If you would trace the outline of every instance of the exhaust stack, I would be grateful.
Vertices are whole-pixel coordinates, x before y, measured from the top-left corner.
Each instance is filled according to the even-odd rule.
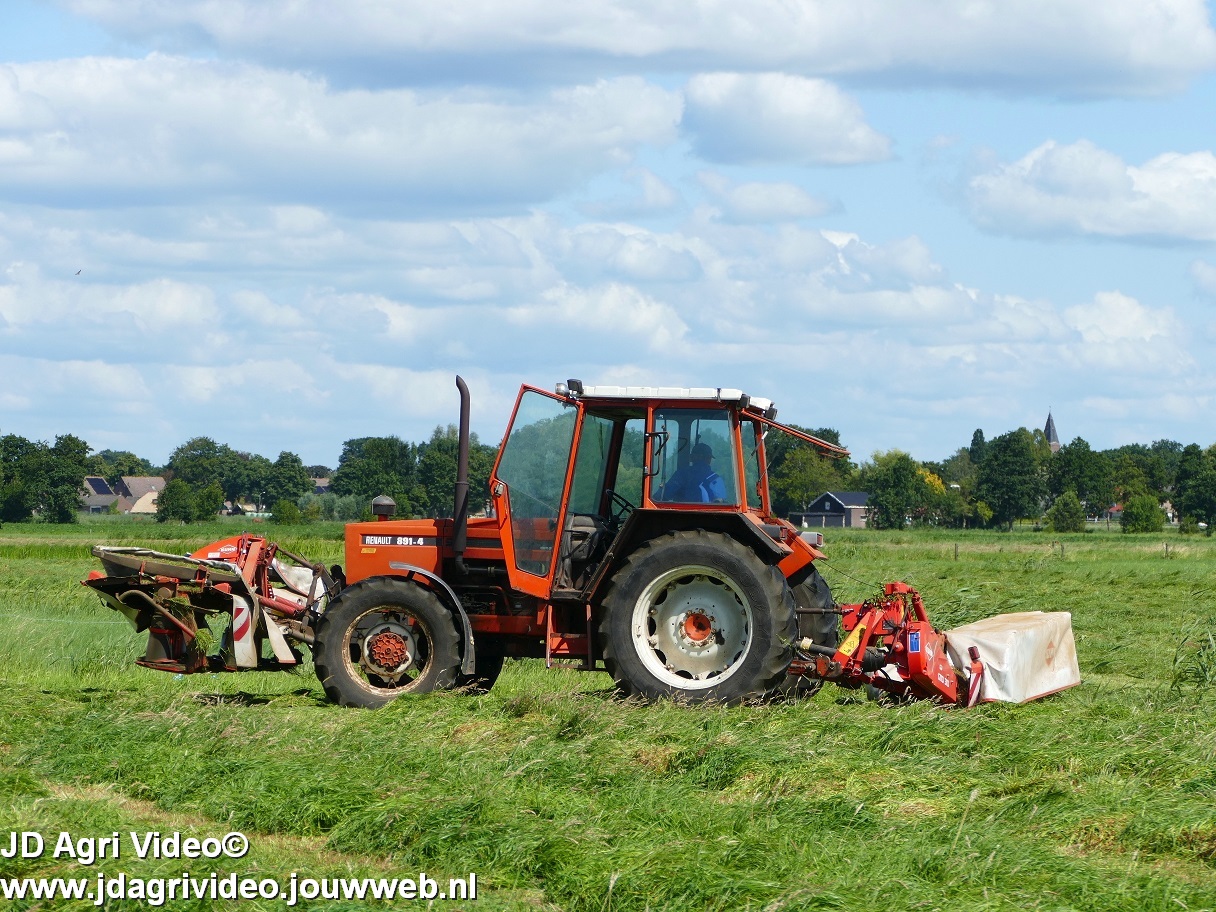
[[[468,511],[468,471],[470,440],[470,394],[465,381],[457,374],[456,385],[460,394],[460,412],[458,446],[458,462],[455,489],[453,539],[454,556],[457,569],[462,574],[466,573],[463,557],[466,546]]]

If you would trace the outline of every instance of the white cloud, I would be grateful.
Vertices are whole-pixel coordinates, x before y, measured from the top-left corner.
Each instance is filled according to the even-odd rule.
[[[0,67],[0,116],[8,135],[0,147],[0,193],[7,197],[74,207],[90,202],[168,202],[236,194],[306,206],[382,208],[398,212],[420,209],[486,209],[549,199],[603,169],[626,164],[639,146],[672,141],[682,106],[679,96],[631,76],[553,90],[535,98],[467,90],[445,93],[404,90],[336,90],[321,79],[244,64],[192,60],[155,54],[143,59],[90,58]]]
[[[626,189],[607,199],[597,199],[582,205],[580,209],[592,218],[632,218],[665,213],[676,209],[682,202],[681,195],[673,186],[647,168],[629,168],[620,177]]]
[[[209,45],[229,53],[310,66],[329,64],[337,73],[358,72],[382,78],[440,78],[482,73],[486,79],[575,78],[612,66],[650,72],[718,68],[759,71],[778,70],[816,76],[866,75],[897,86],[951,83],[965,89],[982,86],[1050,94],[1171,91],[1214,65],[1216,45],[1204,0],[1134,0],[1098,5],[1086,0],[1028,0],[1018,3],[943,3],[938,0],[755,0],[743,8],[731,0],[701,2],[613,0],[595,4],[555,4],[531,0],[450,5],[414,0],[390,0],[340,5],[318,0],[64,0],[70,8],[127,37],[169,46]]]
[[[839,250],[836,268],[828,272],[830,282],[835,288],[858,290],[874,288],[897,290],[908,290],[918,286],[938,286],[943,284],[945,276],[942,267],[934,261],[928,247],[916,236],[898,240],[884,245],[871,245],[854,236],[835,235],[831,237]]]
[[[813,197],[803,189],[791,183],[754,181],[735,183],[723,175],[713,172],[702,172],[698,177],[702,186],[722,209],[725,217],[731,221],[745,223],[767,223],[789,221],[820,216],[834,210],[831,203]]]
[[[217,277],[200,270],[191,281],[147,276],[145,264],[87,268],[80,277],[52,274],[26,259],[0,271],[0,365],[6,376],[0,428],[38,438],[71,431],[94,445],[134,450],[160,461],[182,440],[202,433],[263,455],[290,448],[310,462],[334,461],[342,439],[391,432],[416,441],[455,416],[454,373],[478,377],[476,427],[488,441],[499,432],[519,381],[548,386],[558,379],[736,386],[779,399],[783,416],[801,423],[841,425],[851,443],[902,445],[923,458],[936,455],[918,436],[936,414],[1004,430],[1028,420],[1002,418],[1027,400],[1065,406],[1069,390],[1113,398],[1126,392],[1130,375],[1144,399],[1173,394],[1195,402],[1212,391],[1193,371],[1192,341],[1174,313],[1111,291],[1072,307],[957,285],[922,239],[912,236],[876,244],[856,233],[816,230],[795,224],[734,224],[702,211],[678,227],[661,231],[629,223],[568,223],[552,215],[415,222],[359,221],[311,209],[211,210],[213,225],[200,230],[197,214],[175,218],[207,236],[207,265],[233,255],[238,266]],[[59,213],[34,209],[0,222],[0,234],[20,243],[23,256],[40,248],[57,229],[82,261],[91,263],[112,234],[69,212],[56,230]],[[316,260],[267,269],[289,244],[309,249],[317,239]],[[259,391],[250,409],[228,408],[229,396]],[[138,250],[151,239],[126,228]]]
[[[635,282],[687,282],[701,276],[701,264],[685,239],[677,236],[657,234],[628,225],[589,224],[561,232],[557,240],[560,259],[557,265],[564,271],[593,278],[605,274]]]
[[[890,140],[866,124],[860,105],[829,82],[780,73],[747,74],[718,72],[694,76],[685,88],[686,106],[682,126],[699,154],[709,160],[730,163],[786,162],[841,165],[884,160],[890,156]]]
[[[1101,368],[1116,373],[1135,375],[1162,373],[1173,375],[1193,365],[1185,344],[1185,331],[1171,308],[1152,310],[1134,299],[1118,292],[1104,292],[1096,295],[1092,302],[1065,309],[1064,320],[1080,335],[1081,344],[1072,347],[1071,352],[1077,363]]]
[[[123,322],[138,333],[177,335],[196,332],[214,321],[217,313],[211,289],[160,278],[133,285],[113,286],[69,280],[44,280],[39,267],[17,261],[3,270],[7,282],[0,285],[0,314],[11,333],[30,326],[76,328],[91,332],[106,331]]]
[[[263,390],[277,404],[270,409],[289,413],[305,410],[322,402],[325,397],[317,385],[318,378],[305,357],[298,359],[248,360],[224,359],[224,363],[213,365],[181,365],[170,363],[159,367],[158,395],[174,401],[225,408],[233,405],[234,392]],[[270,403],[265,400],[251,403],[253,414],[261,414]],[[278,403],[292,403],[289,408]]]
[[[511,323],[526,326],[557,324],[574,330],[567,338],[578,350],[587,352],[611,350],[613,342],[623,337],[638,340],[652,352],[667,352],[686,335],[688,328],[673,308],[630,286],[615,283],[593,288],[581,288],[563,285],[549,290],[544,294],[540,303],[516,305],[505,313]]]
[[[1196,290],[1201,295],[1212,298],[1216,298],[1216,266],[1202,259],[1196,259],[1190,266],[1190,275]]]
[[[1164,416],[1180,422],[1193,419],[1196,414],[1203,413],[1210,409],[1213,401],[1213,395],[1201,392],[1190,394],[1170,393],[1113,397],[1107,396],[1084,397],[1079,404],[1085,411],[1094,413],[1108,419],[1122,419],[1135,423],[1126,429],[1130,439],[1144,439],[1144,431],[1134,425],[1145,425],[1144,416]]]
[[[1002,165],[969,181],[968,194],[972,217],[983,227],[1005,233],[1027,235],[1070,233],[1125,238],[1154,238],[1174,240],[1216,240],[1216,156],[1210,151],[1160,154],[1140,166],[1128,165],[1117,156],[1084,140],[1065,146],[1049,140],[1014,163]]]

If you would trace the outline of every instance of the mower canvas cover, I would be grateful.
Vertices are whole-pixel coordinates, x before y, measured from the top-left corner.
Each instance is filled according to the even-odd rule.
[[[1070,613],[1034,611],[999,615],[945,632],[948,650],[955,667],[966,667],[969,646],[977,647],[984,669],[979,697],[981,701],[1027,702],[1079,684],[1080,677]]]

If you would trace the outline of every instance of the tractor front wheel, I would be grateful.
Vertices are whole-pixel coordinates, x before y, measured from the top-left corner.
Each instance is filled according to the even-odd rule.
[[[326,609],[319,620],[313,652],[317,675],[328,697],[341,705],[379,708],[403,693],[422,693],[452,687],[460,664],[458,637],[452,617],[432,592],[415,583],[389,578],[377,578],[346,588]]]
[[[792,657],[792,643],[795,633],[794,604],[788,585],[776,568],[764,564],[752,550],[727,535],[698,531],[674,532],[642,545],[615,575],[604,600],[600,633],[604,661],[622,692],[650,699],[669,697],[695,702],[733,702],[766,696],[780,686]]]

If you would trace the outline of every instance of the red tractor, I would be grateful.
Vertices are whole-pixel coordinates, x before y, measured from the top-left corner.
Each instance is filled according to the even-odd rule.
[[[776,422],[773,403],[731,390],[586,386],[573,379],[550,391],[523,386],[489,482],[490,502],[485,516],[468,516],[468,389],[457,377],[461,398],[460,443],[454,519],[391,520],[391,504],[374,504],[380,520],[346,526],[346,586],[318,617],[314,653],[317,672],[329,697],[344,704],[379,706],[403,691],[427,691],[469,683],[492,684],[507,656],[531,656],[608,670],[622,691],[646,697],[729,702],[765,695],[784,686],[796,641],[805,637],[824,647],[836,646],[838,613],[814,565],[820,536],[804,534],[771,513],[763,440],[773,427],[807,441],[827,455],[846,456],[848,451]]]
[[[818,534],[802,533],[770,511],[764,438],[774,428],[806,441],[828,456],[847,456],[847,450],[776,423],[773,404],[730,389],[587,387],[572,379],[550,391],[523,386],[489,482],[489,508],[471,518],[468,504],[469,392],[457,377],[461,400],[458,469],[452,519],[396,520],[388,497],[372,502],[377,521],[349,524],[345,533],[345,570],[327,571],[256,536],[242,535],[208,545],[186,558],[137,548],[95,547],[105,567],[84,582],[150,638],[140,665],[176,673],[287,667],[300,663],[299,643],[311,647],[317,673],[329,698],[346,705],[378,707],[402,693],[493,684],[507,656],[526,656],[608,670],[624,693],[730,703],[787,688],[812,691],[820,682],[788,674],[798,641],[835,648],[840,614],[816,568]],[[217,653],[208,656],[209,625],[228,616]]]
[[[1029,699],[1079,682],[1068,614],[1003,616],[945,635],[931,627],[916,590],[895,582],[864,604],[837,606],[816,567],[822,538],[772,514],[764,440],[771,429],[790,434],[831,457],[848,455],[839,447],[776,422],[773,403],[727,388],[588,387],[573,379],[550,391],[523,386],[489,481],[489,501],[482,515],[468,515],[469,393],[458,376],[461,407],[453,518],[396,520],[387,497],[372,501],[377,520],[346,526],[344,568],[325,569],[248,533],[213,543],[185,558],[137,548],[94,547],[106,570],[84,581],[150,639],[141,666],[180,673],[296,667],[307,644],[326,694],[340,704],[377,708],[403,693],[493,685],[507,656],[534,657],[610,672],[621,692],[642,697],[731,703],[781,693],[813,693],[825,680],[893,695],[969,706],[980,699]],[[214,654],[209,654],[211,621],[227,622]],[[986,675],[981,650],[993,656],[998,676]]]

